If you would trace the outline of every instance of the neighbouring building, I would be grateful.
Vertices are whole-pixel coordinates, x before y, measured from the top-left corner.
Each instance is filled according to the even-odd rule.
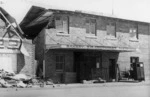
[[[19,28],[18,28],[16,23],[15,25],[15,19],[8,13],[2,8],[0,6],[0,70],[2,70],[2,69],[9,72],[19,73],[23,73],[28,75],[35,76],[35,70],[36,66],[35,61],[35,46],[33,45],[31,40],[25,39],[22,32],[20,32]],[[17,27],[14,27],[15,26]]]
[[[119,64],[120,71],[128,70],[130,69],[130,65],[133,61],[133,60],[137,61],[144,62],[145,76],[148,81],[150,77],[150,27],[149,23],[137,21],[129,20],[118,18],[111,16],[102,15],[94,13],[83,12],[79,11],[72,11],[52,9],[46,9],[34,6],[29,10],[29,11],[20,25],[27,37],[33,39],[35,46],[35,57],[38,62],[38,66],[37,73],[42,72],[44,78],[51,78],[54,82],[69,83],[75,83],[80,82],[83,80],[90,80],[95,78],[100,77],[108,81],[113,81],[116,77],[116,64]]]

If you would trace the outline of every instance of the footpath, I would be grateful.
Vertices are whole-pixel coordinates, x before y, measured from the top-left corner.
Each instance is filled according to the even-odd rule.
[[[150,86],[150,81],[144,81],[140,82],[136,81],[122,81],[118,82],[111,82],[101,83],[87,84],[80,83],[68,84],[57,84],[49,85],[45,85],[42,87],[38,86],[40,85],[34,86],[31,88],[0,88],[1,93],[4,89],[4,91],[7,90],[12,90],[16,89],[27,90],[42,89],[63,89],[67,88],[65,89],[70,88],[88,88],[92,87],[90,88],[96,87],[100,87],[98,88],[103,87],[126,87],[141,86]]]
[[[88,87],[86,88],[93,87],[117,87],[130,86],[128,87],[133,86],[150,86],[150,81],[144,81],[140,82],[134,81],[123,81],[119,82],[111,82],[101,83],[87,84],[78,83],[70,84],[61,84],[47,85],[43,85],[45,86],[40,88],[85,88]],[[39,88],[36,86],[34,87],[32,88]]]

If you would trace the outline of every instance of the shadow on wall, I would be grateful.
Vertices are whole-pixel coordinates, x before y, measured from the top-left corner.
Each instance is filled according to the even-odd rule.
[[[17,73],[20,73],[24,67],[25,65],[25,59],[24,55],[20,53],[21,54],[17,54]]]

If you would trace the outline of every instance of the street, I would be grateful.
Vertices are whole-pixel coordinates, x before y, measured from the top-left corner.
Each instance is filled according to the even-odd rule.
[[[109,86],[105,86],[83,87],[65,87],[47,88],[30,88],[18,89],[14,88],[10,89],[0,89],[0,97],[150,97],[150,86],[149,84],[147,85],[129,85]]]

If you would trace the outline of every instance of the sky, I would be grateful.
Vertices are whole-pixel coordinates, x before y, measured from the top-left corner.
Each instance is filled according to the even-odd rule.
[[[139,21],[148,22],[150,23],[150,0],[0,0],[0,6],[2,7],[8,12],[15,18],[16,18],[17,22],[20,23],[22,19],[23,19],[25,15],[31,7],[33,5],[34,5],[47,8],[48,9],[52,8],[57,9],[74,10],[86,11],[100,13],[108,15],[112,15],[116,17],[126,19]]]

